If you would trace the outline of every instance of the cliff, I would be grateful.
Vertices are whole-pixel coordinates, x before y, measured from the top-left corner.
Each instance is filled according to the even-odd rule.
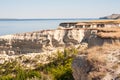
[[[65,29],[48,30],[46,30],[33,32],[17,34],[11,35],[1,36],[0,39],[0,48],[1,52],[0,53],[6,52],[8,54],[16,54],[33,53],[39,53],[45,51],[53,50],[53,48],[60,47],[68,47],[74,45],[81,45],[81,43],[88,43],[88,46],[89,48],[95,46],[101,46],[105,43],[110,43],[110,44],[118,42],[120,42],[120,38],[119,33],[120,29],[118,28],[102,28],[86,29],[79,29],[74,28],[74,29],[67,28]]]
[[[88,42],[89,45],[87,46],[91,47],[98,46],[102,46],[102,45],[107,43],[110,44],[119,43],[120,42],[120,38],[119,34],[120,28],[97,28],[96,30],[97,32],[89,37]]]
[[[66,77],[71,77],[72,73],[71,73],[73,70],[73,75],[75,80],[119,80],[120,78],[120,47],[119,49],[120,38],[119,34],[120,32],[120,28],[88,28],[84,29],[78,28],[65,28],[65,29],[45,30],[33,32],[24,33],[9,35],[4,36],[0,36],[0,64],[3,65],[7,62],[11,62],[15,61],[20,63],[25,69],[35,69],[41,64],[47,64],[55,60],[58,56],[62,62],[59,62],[64,65],[63,62],[67,63],[61,56],[61,54],[65,56],[68,55],[71,59],[69,60],[70,62],[73,58],[74,55],[75,57],[72,63],[72,65],[72,71],[70,66],[71,64],[67,65],[66,66],[66,67],[70,67],[70,73],[71,75]],[[71,48],[71,45],[73,49],[65,50],[63,49],[66,48]],[[58,62],[57,66],[59,66],[63,68],[63,66],[60,66]],[[67,75],[69,72],[65,71]],[[39,72],[41,71],[38,67]],[[107,43],[110,45],[105,45]],[[57,68],[61,70],[62,72],[61,68]],[[98,46],[102,46],[103,47],[98,47]],[[40,69],[42,70],[44,69],[42,68]],[[66,70],[66,68],[65,69],[62,71]],[[3,71],[4,73],[4,70],[0,70]],[[47,68],[46,70],[49,68],[45,67]],[[66,60],[67,56],[65,59]],[[61,73],[64,74],[63,72]]]
[[[0,47],[1,53],[6,52],[8,53],[6,54],[17,54],[32,53],[39,53],[47,50],[48,51],[53,49],[51,48],[58,47],[66,47],[66,46],[79,44],[83,39],[84,35],[84,30],[80,29],[76,30],[78,29],[66,29],[60,30],[62,29],[58,29],[56,30],[47,30],[34,32],[26,33],[17,34],[11,35],[1,36],[0,39]],[[16,53],[13,53],[14,52]]]

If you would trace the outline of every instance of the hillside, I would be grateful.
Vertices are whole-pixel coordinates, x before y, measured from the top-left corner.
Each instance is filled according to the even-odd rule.
[[[120,19],[120,14],[113,14],[108,16],[102,17],[99,18],[101,19]]]

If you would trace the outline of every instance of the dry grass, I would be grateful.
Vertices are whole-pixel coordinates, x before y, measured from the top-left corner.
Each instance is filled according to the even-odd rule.
[[[109,44],[105,43],[104,45],[100,47],[98,46],[88,49],[87,52],[88,53],[87,57],[90,62],[96,62],[105,63],[106,61],[106,55],[110,53],[108,52],[112,50],[120,49],[119,45],[120,47],[120,43]]]
[[[88,22],[97,23],[120,23],[120,19],[116,19],[118,20],[92,20]]]
[[[110,27],[112,28],[95,28],[95,30],[98,30],[100,32],[116,32],[120,31],[120,28],[118,27],[114,27],[116,28]]]
[[[100,38],[105,38],[118,39],[120,38],[120,28],[100,28],[95,30],[98,30],[97,36],[102,37]]]
[[[96,63],[100,62],[98,63],[104,63],[106,61],[105,58],[105,54],[101,54],[104,52],[104,49],[100,47],[94,47],[92,48],[87,51],[88,53],[87,58],[89,59],[87,60],[93,63],[96,62],[94,63],[98,62]]]
[[[98,80],[97,78],[99,78],[101,80],[106,74],[106,73],[110,72],[108,70],[110,69],[111,71],[111,68],[113,69],[113,68],[116,69],[118,68],[118,64],[114,63],[113,64],[112,66],[111,64],[109,66],[108,64],[109,64],[108,62],[108,57],[110,56],[108,56],[113,50],[113,52],[118,49],[120,50],[120,46],[119,48],[120,44],[120,43],[118,44],[106,44],[108,43],[104,44],[103,46],[99,47],[100,46],[94,47],[92,48],[87,50],[87,59],[89,63],[90,63],[92,67],[90,72],[89,73],[89,77],[93,79]]]
[[[106,38],[119,39],[120,37],[120,32],[115,32],[107,33],[101,32],[97,34],[97,35],[102,38]]]

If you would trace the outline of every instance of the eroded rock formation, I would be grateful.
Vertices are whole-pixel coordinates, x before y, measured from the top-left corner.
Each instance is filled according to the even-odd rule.
[[[66,30],[68,29],[60,30],[62,29],[59,29],[55,30],[47,30],[35,32],[27,33],[17,34],[11,35],[1,36],[0,39],[0,45],[1,53],[4,52],[10,53],[10,50],[12,53],[12,51],[16,53],[14,54],[29,53],[38,53],[44,50],[45,47],[46,49],[49,45],[49,49],[53,47],[58,47],[63,46],[61,47],[72,45],[78,44],[83,40],[84,34],[84,30],[76,29],[70,30],[72,29],[68,30],[70,29]]]
[[[8,54],[16,54],[33,53],[37,53],[41,52],[45,50],[50,50],[54,47],[66,47],[72,45],[77,45],[84,42],[87,43],[89,48],[95,46],[101,46],[105,43],[110,43],[110,44],[118,42],[119,44],[120,40],[120,39],[118,35],[110,35],[113,34],[119,34],[119,30],[118,29],[114,30],[112,28],[112,31],[107,29],[103,30],[105,29],[58,29],[54,30],[46,30],[34,32],[28,33],[24,33],[11,35],[1,36],[0,39],[0,53],[4,53],[6,52]],[[105,34],[107,35],[101,35],[104,34]],[[110,33],[108,34],[105,33]]]
[[[96,47],[92,48],[85,52],[85,54],[88,54],[86,55],[80,55],[82,54],[77,55],[73,61],[72,66],[73,71],[73,75],[75,79],[76,80],[120,80],[120,50],[119,45],[106,45],[102,47]]]

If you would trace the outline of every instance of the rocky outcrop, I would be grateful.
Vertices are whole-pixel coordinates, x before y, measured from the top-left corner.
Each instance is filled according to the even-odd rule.
[[[86,56],[79,55],[73,60],[72,64],[73,74],[75,80],[89,80],[87,72],[89,72],[91,68],[90,69],[90,64],[87,62],[86,57]]]
[[[97,46],[101,46],[107,43],[108,44],[120,43],[120,35],[119,37],[120,32],[119,34],[120,28],[102,28],[104,29],[100,28],[102,29],[95,29],[97,30],[93,32],[93,31],[92,29],[92,34],[87,38],[88,42],[87,41],[89,49],[91,47]]]
[[[72,63],[73,75],[75,80],[120,80],[120,63],[119,65],[120,61],[120,50],[119,45],[106,45],[102,47],[95,47],[85,52],[85,54],[88,54],[86,55],[80,55],[80,54],[76,56]]]
[[[90,48],[96,46],[101,46],[107,43],[108,44],[120,43],[120,38],[116,39],[112,38],[102,38],[98,36],[94,35],[93,35],[89,37],[88,42],[89,45],[87,46]]]
[[[111,14],[113,15],[102,17],[99,18],[101,19],[120,19],[120,14]]]
[[[52,48],[55,47],[61,47],[78,44],[83,40],[84,36],[84,30],[80,29],[58,29],[56,30],[47,30],[35,32],[27,33],[17,34],[11,35],[1,36],[0,39],[0,47],[1,53],[5,52],[9,54],[11,52],[15,52],[15,54],[30,53],[38,53],[44,51],[45,49],[50,50],[50,47]],[[49,48],[47,48],[48,46]],[[9,53],[8,51],[9,49]]]
[[[118,42],[119,44],[120,40],[120,36],[118,35],[119,33],[119,29],[114,30],[114,29],[109,30],[104,28],[102,29],[79,29],[73,28],[75,29],[71,29],[67,28],[69,29],[62,29],[50,30],[36,31],[38,32],[24,33],[11,35],[1,36],[0,39],[0,53],[5,53],[6,51],[6,54],[16,54],[33,53],[38,53],[42,52],[46,50],[52,50],[52,48],[57,47],[65,47],[73,45],[77,45],[83,43],[88,43],[88,46],[89,48],[95,46],[101,46],[105,43],[110,43],[110,44]]]

